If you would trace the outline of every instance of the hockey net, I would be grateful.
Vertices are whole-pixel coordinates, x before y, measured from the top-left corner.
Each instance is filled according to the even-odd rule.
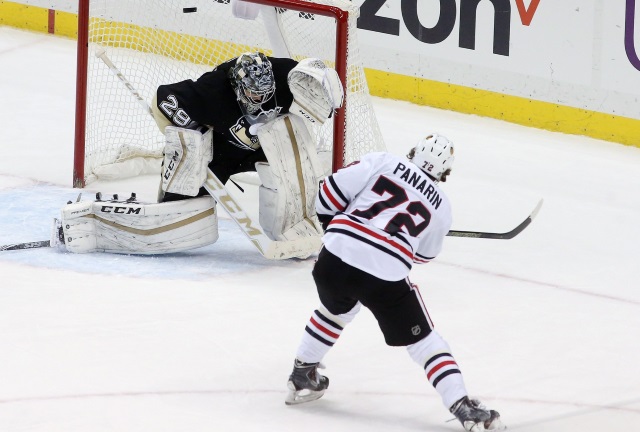
[[[80,187],[98,178],[108,179],[129,177],[160,170],[164,138],[153,120],[131,92],[137,91],[141,99],[150,104],[158,85],[196,78],[217,65],[244,52],[258,50],[270,55],[300,59],[317,56],[336,69],[343,80],[346,92],[345,105],[331,121],[314,131],[319,151],[332,152],[333,170],[360,158],[364,153],[385,149],[371,103],[358,46],[356,26],[359,10],[350,0],[247,0],[234,5],[235,0],[192,0],[188,2],[176,0],[91,0],[80,2],[78,50],[78,82],[74,176],[74,185]],[[130,84],[129,89],[95,54],[104,51]],[[238,8],[247,6],[246,2],[259,9],[257,16],[237,17]]]

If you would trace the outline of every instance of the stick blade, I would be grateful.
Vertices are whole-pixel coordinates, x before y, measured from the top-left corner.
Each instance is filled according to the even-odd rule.
[[[544,200],[540,199],[536,206],[531,213],[525,220],[512,230],[504,233],[496,233],[472,231],[464,231],[452,230],[447,233],[447,236],[458,237],[476,238],[495,239],[512,239],[520,233],[527,227],[528,227],[539,212],[542,206]]]
[[[321,236],[313,236],[290,240],[275,241],[270,239],[263,231],[259,223],[253,220],[250,215],[245,212],[240,205],[229,193],[224,185],[210,169],[208,169],[207,178],[203,186],[216,201],[227,213],[251,242],[265,258],[273,260],[282,260],[292,258],[305,259],[318,252],[322,245]]]
[[[293,240],[273,241],[269,244],[267,249],[263,252],[263,256],[268,259],[277,260],[282,260],[291,258],[306,259],[319,252],[322,246],[322,238],[319,236],[311,236]]]
[[[49,240],[44,241],[28,242],[22,243],[12,244],[0,246],[0,251],[22,250],[27,249],[39,248],[46,247],[50,247],[51,245]]]

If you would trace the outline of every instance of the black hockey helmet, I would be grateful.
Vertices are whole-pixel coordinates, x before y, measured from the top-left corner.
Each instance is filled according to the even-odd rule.
[[[275,92],[275,80],[271,63],[263,53],[257,52],[248,52],[240,55],[229,71],[229,77],[238,99],[250,112],[254,112],[264,103],[271,99]]]

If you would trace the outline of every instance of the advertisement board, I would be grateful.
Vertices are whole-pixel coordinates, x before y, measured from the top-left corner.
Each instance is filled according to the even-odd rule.
[[[535,127],[580,134],[627,144],[640,146],[640,21],[640,0],[352,0],[361,7],[358,22],[360,46],[371,93],[375,95],[498,118]],[[77,1],[20,0],[16,3],[73,13],[77,12]],[[221,1],[219,7],[230,7],[229,2]]]

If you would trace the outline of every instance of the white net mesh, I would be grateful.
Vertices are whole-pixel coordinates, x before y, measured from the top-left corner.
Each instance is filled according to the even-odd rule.
[[[268,55],[282,55],[280,46],[272,46],[274,28],[279,28],[291,58],[298,60],[308,57],[317,57],[334,67],[336,55],[336,21],[332,18],[280,8],[275,13],[273,8],[264,7],[255,21],[233,17],[231,0],[189,0],[186,10],[184,0],[90,0],[85,159],[85,181],[89,182],[106,171],[111,178],[138,175],[127,168],[140,164],[121,163],[138,157],[159,158],[165,141],[154,121],[125,86],[95,54],[102,49],[145,101],[150,104],[158,85],[196,78],[218,64],[247,51],[261,50]],[[371,104],[358,48],[356,26],[358,10],[349,0],[298,0],[305,3],[334,6],[349,11],[349,35],[347,52],[338,54],[347,57],[346,126],[343,162],[347,164],[372,151],[384,150],[384,146]],[[333,150],[333,126],[331,121],[315,132],[319,150]],[[273,25],[271,18],[277,19],[278,25]]]

